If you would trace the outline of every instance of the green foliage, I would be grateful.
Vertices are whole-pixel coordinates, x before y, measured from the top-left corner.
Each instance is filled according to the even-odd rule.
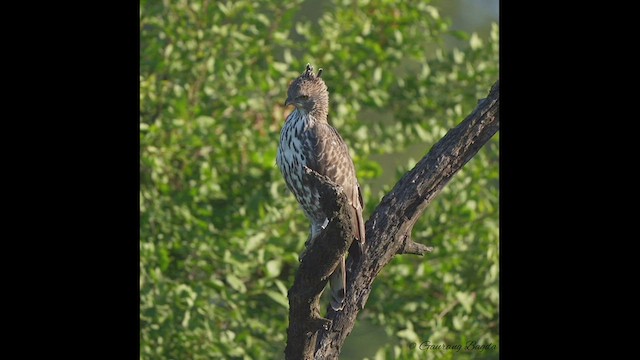
[[[469,113],[498,78],[498,29],[495,25],[489,38],[463,34],[470,46],[445,52],[442,38],[450,33],[448,21],[429,3],[384,0],[332,1],[330,5],[310,12],[320,17],[302,16],[313,2],[164,0],[141,2],[140,125],[141,148],[140,233],[140,359],[282,358],[285,344],[288,315],[287,293],[297,268],[297,258],[308,235],[308,224],[275,165],[275,155],[284,113],[287,84],[301,72],[307,62],[324,69],[323,76],[331,93],[330,119],[350,146],[365,193],[365,219],[402,174],[416,163],[408,158],[420,156]],[[437,247],[434,253],[423,258],[399,255],[380,275],[361,319],[384,328],[389,340],[381,344],[376,359],[451,358],[497,358],[498,351],[453,352],[411,349],[411,343],[426,341],[455,344],[473,340],[498,346],[498,142],[497,135],[447,186],[413,230],[415,240]],[[388,154],[400,160],[398,170],[389,167]]]

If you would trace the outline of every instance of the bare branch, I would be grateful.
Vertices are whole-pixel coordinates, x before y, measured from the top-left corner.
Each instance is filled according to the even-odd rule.
[[[405,239],[404,245],[398,250],[398,254],[413,254],[422,256],[426,253],[432,252],[435,248],[426,245],[414,242],[410,237],[406,236]]]
[[[293,285],[288,294],[290,307],[289,318],[288,338],[285,353],[285,359],[313,359],[318,330],[326,331],[330,329],[332,321],[320,316],[319,300],[328,278],[335,269],[342,256],[347,250],[353,239],[348,201],[341,187],[307,167],[304,181],[319,189],[323,212],[329,216],[329,223],[316,240],[307,250],[296,275]]]
[[[456,127],[448,132],[418,163],[414,168],[403,176],[389,194],[384,197],[366,224],[366,250],[356,263],[351,256],[347,261],[347,281],[345,305],[342,311],[336,312],[328,307],[327,320],[319,316],[319,298],[328,277],[335,268],[341,255],[345,253],[353,240],[348,203],[340,188],[321,175],[308,170],[308,180],[318,182],[323,190],[321,196],[325,213],[331,214],[329,224],[307,253],[296,275],[294,284],[289,293],[290,309],[290,323],[287,346],[285,353],[287,359],[337,359],[346,338],[351,332],[358,314],[364,307],[370,294],[373,282],[381,270],[398,254],[412,254],[423,255],[434,249],[412,241],[410,235],[414,225],[427,207],[451,179],[499,129],[499,82],[495,82],[488,97],[478,102],[476,109]],[[324,326],[330,326],[328,330],[317,330]]]

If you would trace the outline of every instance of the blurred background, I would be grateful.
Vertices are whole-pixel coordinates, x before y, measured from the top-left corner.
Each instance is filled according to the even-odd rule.
[[[365,220],[372,213],[382,197],[447,131],[465,118],[498,79],[498,0],[415,1],[369,0],[275,1],[141,0],[140,5],[140,359],[283,359],[288,321],[287,291],[292,283],[309,226],[274,162],[285,111],[283,107],[288,83],[300,74],[307,63],[324,70],[322,75],[330,91],[330,123],[338,129],[350,148],[365,197]],[[414,228],[413,239],[436,248],[423,258],[411,255],[397,256],[374,281],[372,293],[343,349],[341,359],[499,359],[499,282],[498,133],[449,183]],[[461,351],[418,349],[424,343],[462,345]],[[494,350],[464,351],[468,342],[495,346]]]

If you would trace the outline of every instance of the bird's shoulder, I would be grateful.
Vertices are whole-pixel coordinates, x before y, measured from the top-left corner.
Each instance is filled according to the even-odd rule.
[[[304,133],[305,140],[304,144],[308,151],[317,152],[325,151],[331,149],[335,151],[340,151],[347,150],[346,144],[341,136],[335,128],[329,124],[324,122],[317,123],[307,129]]]
[[[346,144],[336,129],[327,123],[319,123],[314,126],[309,128],[305,133],[305,139],[303,142],[303,152],[306,159],[307,166],[321,174],[326,176],[335,181],[341,172],[348,173],[353,173],[353,163]]]

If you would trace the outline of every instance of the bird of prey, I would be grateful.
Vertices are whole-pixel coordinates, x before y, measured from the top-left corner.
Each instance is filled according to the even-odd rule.
[[[360,188],[356,175],[355,168],[346,144],[337,131],[328,123],[329,95],[326,85],[321,77],[322,69],[315,75],[311,66],[307,64],[305,71],[289,85],[285,106],[294,105],[295,109],[287,118],[282,130],[276,161],[289,189],[293,193],[311,224],[311,235],[306,245],[308,249],[329,221],[321,207],[318,189],[303,180],[306,166],[341,186],[350,204],[355,240],[359,241],[360,250],[365,242],[365,232],[362,212],[363,202]],[[331,306],[336,311],[342,310],[346,293],[346,284],[345,253],[329,280],[332,295]]]

